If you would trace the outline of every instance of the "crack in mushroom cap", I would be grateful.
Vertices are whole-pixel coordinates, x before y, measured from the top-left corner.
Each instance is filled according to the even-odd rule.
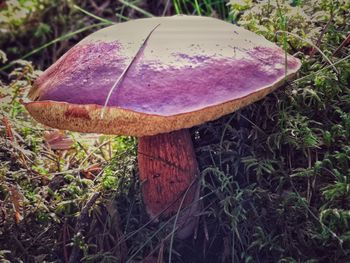
[[[288,54],[287,61],[283,50],[264,38],[244,29],[214,18],[189,16],[175,16],[169,17],[140,19],[111,26],[93,33],[71,49],[37,79],[29,94],[33,102],[25,104],[28,110],[36,120],[52,127],[76,131],[139,136],[152,135],[190,127],[218,118],[262,98],[282,84],[286,77],[291,78],[300,67],[300,61]],[[110,89],[137,53],[132,64],[112,94],[102,118],[101,113]],[[149,33],[159,25],[146,42],[142,52],[138,52]]]

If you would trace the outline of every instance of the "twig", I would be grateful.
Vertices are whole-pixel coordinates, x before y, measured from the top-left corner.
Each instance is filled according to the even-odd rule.
[[[63,246],[64,262],[67,263],[68,263],[69,260],[68,255],[67,246],[66,248],[67,244],[67,219],[65,219],[63,229]]]
[[[110,4],[110,0],[105,1],[101,6],[98,6],[94,0],[90,0],[91,5],[93,6],[96,11],[97,15],[100,16],[101,16],[104,11]]]
[[[332,12],[329,19],[327,23],[324,27],[315,45],[315,46],[319,47],[321,43],[323,37],[326,32],[327,32],[330,25],[332,21],[334,16],[333,12]],[[314,48],[313,47],[309,55],[311,57],[313,57],[317,50]]]
[[[106,99],[103,107],[101,111],[100,118],[103,118],[105,110],[108,105],[108,103],[113,92],[116,87],[122,82],[126,75],[128,71],[134,63],[136,60],[136,59],[140,57],[140,55],[144,50],[147,42],[149,38],[150,38],[152,34],[157,28],[161,24],[157,24],[148,34],[144,40],[136,53],[132,58],[129,63],[125,68],[124,70],[114,83],[109,92]]]
[[[171,6],[170,5],[170,0],[167,0],[163,11],[162,16],[165,16],[168,12]]]
[[[276,32],[276,34],[283,33],[290,35],[307,43],[316,49],[324,58],[330,65],[337,74],[340,74],[334,65],[334,64],[324,53],[323,51],[310,41],[306,39],[301,37],[296,34],[289,32],[279,30],[279,31]]]
[[[82,209],[82,210],[79,217],[78,217],[76,225],[74,231],[74,235],[76,235],[83,232],[89,220],[89,211],[101,194],[102,193],[98,192],[93,194],[93,195],[90,199]],[[80,248],[76,245],[74,245],[69,259],[69,263],[72,263],[79,262],[80,250]]]
[[[349,45],[350,45],[350,33],[346,38],[340,45],[333,53],[332,55],[334,56],[338,56],[337,55],[343,47],[345,47]]]
[[[87,155],[81,163],[80,162],[79,168],[82,168],[82,165],[91,158],[91,157],[96,151],[101,149],[104,146],[111,142],[111,140],[107,140],[109,141],[106,141],[97,146],[96,148],[89,153],[88,152],[83,146],[82,144],[78,142],[79,146],[81,146],[81,147]],[[107,161],[106,158],[105,161]],[[102,150],[101,151],[102,153]]]

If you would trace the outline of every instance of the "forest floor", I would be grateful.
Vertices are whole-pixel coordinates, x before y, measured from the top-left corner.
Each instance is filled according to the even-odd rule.
[[[56,1],[40,0],[24,0],[0,2],[0,262],[124,262],[328,262],[350,262],[350,5],[349,0],[261,1],[211,1],[168,0],[152,1],[66,0],[57,5]],[[200,178],[203,207],[195,235],[185,240],[178,240],[171,233],[172,221],[155,223],[149,221],[142,200],[138,178],[136,156],[137,138],[60,131],[40,125],[31,118],[22,105],[32,84],[39,74],[85,36],[108,25],[142,17],[161,16],[174,14],[190,14],[216,17],[242,26],[275,42],[291,54],[302,60],[302,67],[296,78],[257,103],[217,120],[191,129],[195,149],[201,171]]]

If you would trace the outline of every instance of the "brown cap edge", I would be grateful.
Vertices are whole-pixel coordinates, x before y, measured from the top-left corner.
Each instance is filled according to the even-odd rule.
[[[54,128],[71,130],[72,131],[135,136],[139,137],[159,134],[181,129],[188,128],[210,121],[217,119],[222,116],[230,113],[261,99],[285,82],[284,77],[272,85],[261,89],[245,97],[201,109],[196,111],[169,116],[152,115],[116,107],[106,107],[102,119],[101,116],[102,106],[91,104],[83,105],[52,101],[40,101],[25,103],[26,108],[37,121]],[[288,79],[294,78],[296,71],[288,76]]]

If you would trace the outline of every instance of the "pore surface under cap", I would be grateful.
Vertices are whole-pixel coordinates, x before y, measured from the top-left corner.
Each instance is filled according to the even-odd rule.
[[[285,53],[277,46],[256,34],[222,21],[212,18],[184,16],[162,18],[141,19],[120,24],[103,29],[89,36],[74,47],[46,71],[36,82],[30,93],[35,102],[27,105],[34,117],[51,126],[76,130],[136,135],[154,134],[192,126],[218,117],[261,98],[278,86],[286,76],[290,76],[300,68],[300,62],[289,55],[285,66]],[[108,116],[124,127],[108,127],[110,120],[100,119],[99,114],[113,85],[137,53],[138,54],[122,80],[117,86],[111,95],[106,112]],[[77,122],[76,128],[63,119],[63,124],[58,124],[58,118],[68,119],[73,117]],[[155,27],[142,49],[138,51],[149,34]],[[53,119],[48,118],[48,114],[56,115]],[[156,129],[144,126],[157,125]],[[47,114],[43,118],[40,114]]]

